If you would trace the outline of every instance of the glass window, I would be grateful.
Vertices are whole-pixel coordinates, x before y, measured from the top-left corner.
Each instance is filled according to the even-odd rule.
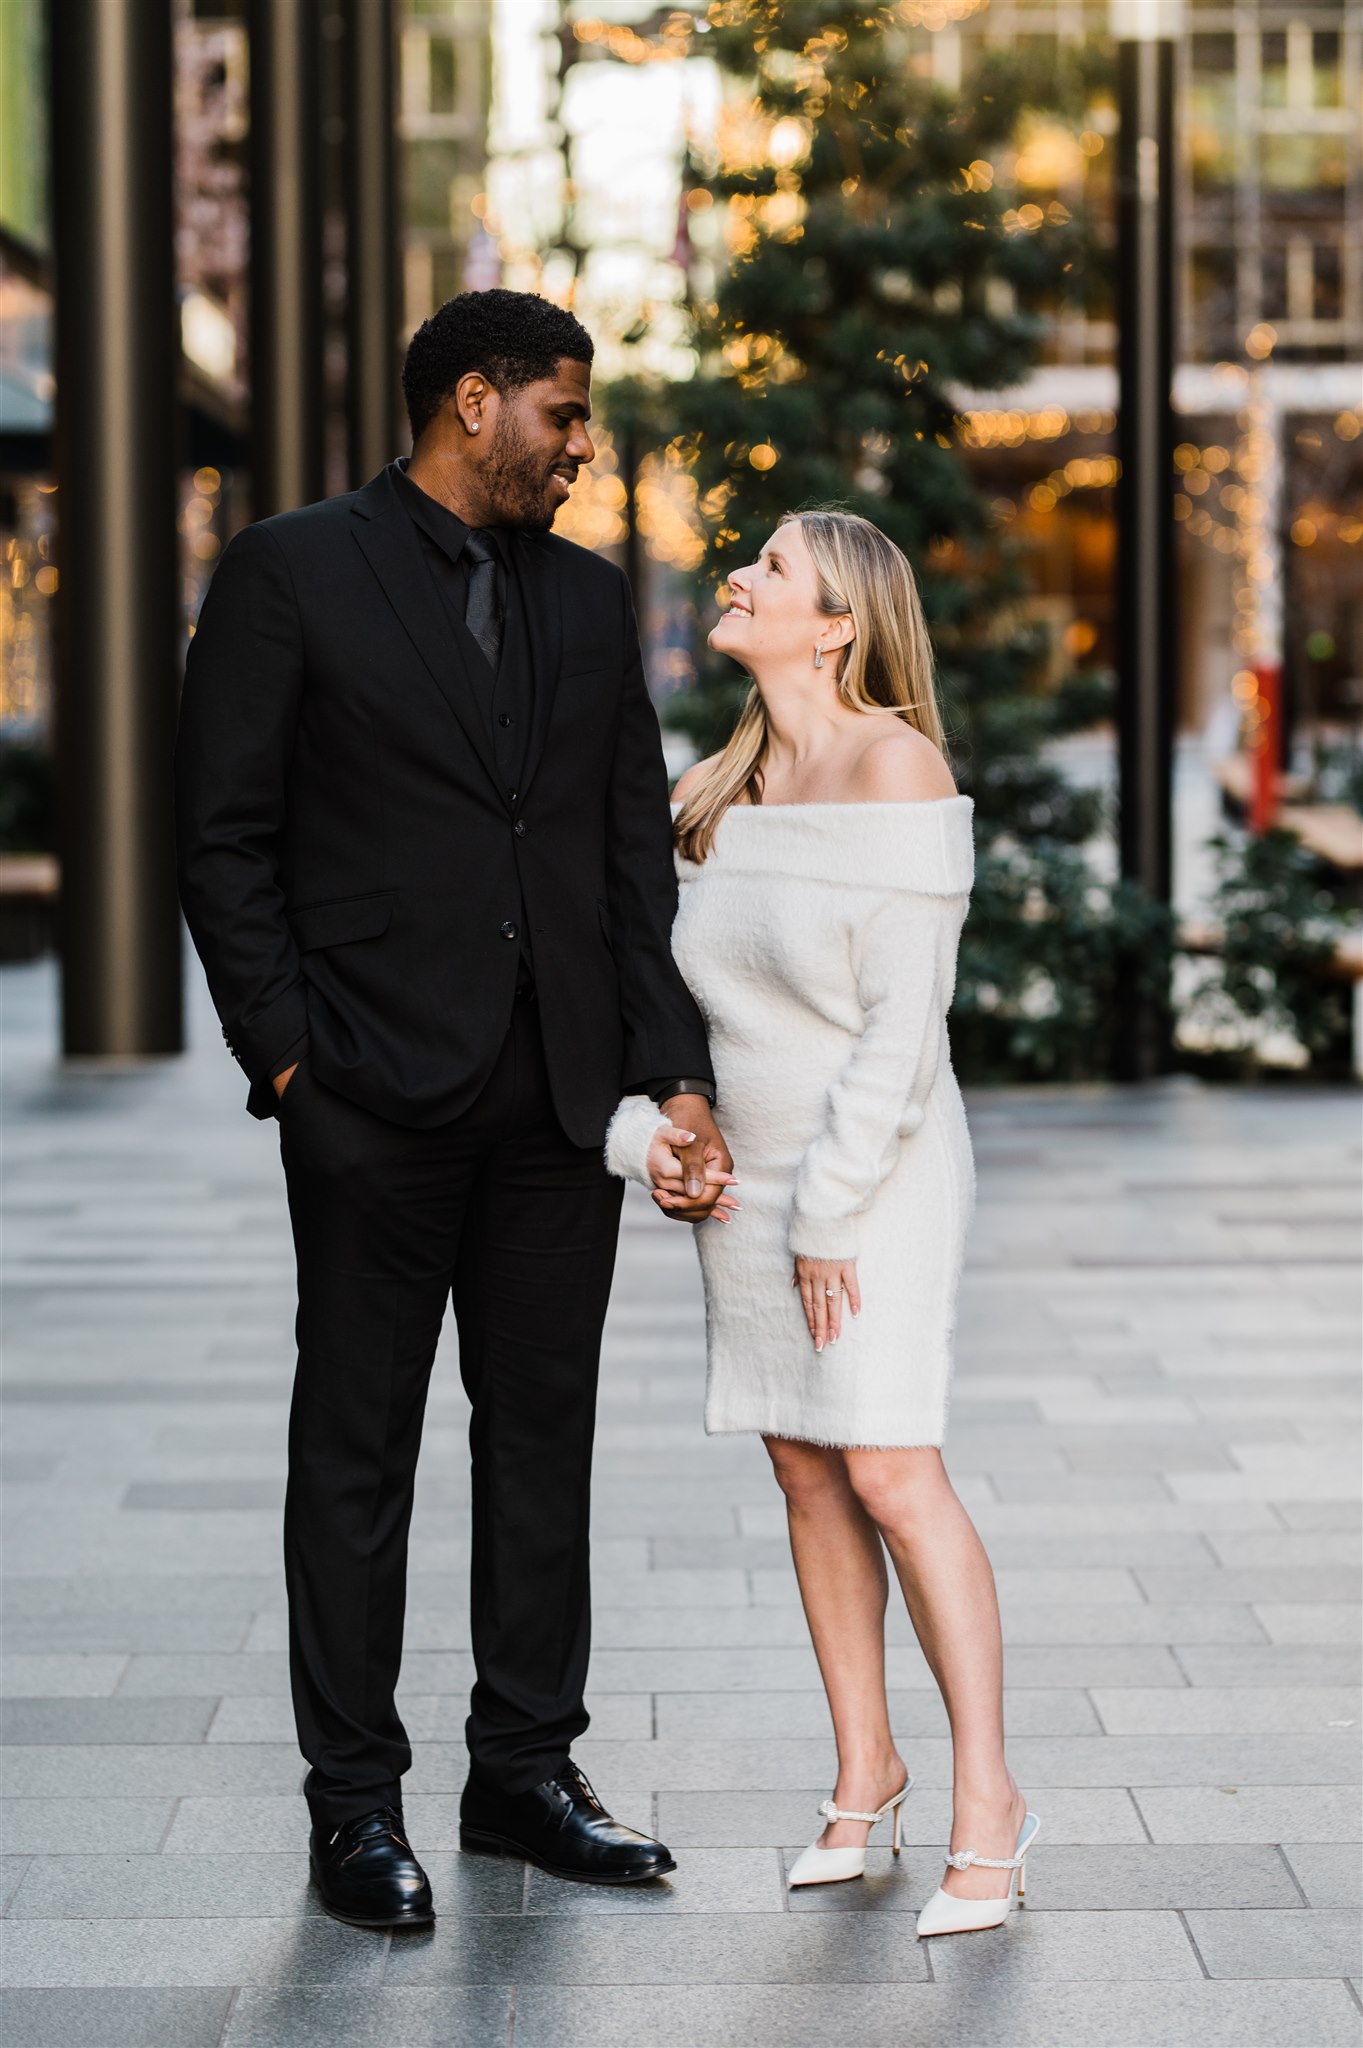
[[[1260,141],[1260,163],[1262,186],[1268,192],[1317,194],[1324,198],[1342,190],[1347,178],[1347,139],[1341,135],[1265,134]]]
[[[429,44],[429,112],[438,115],[448,115],[456,112],[457,78],[456,45],[453,39],[445,36],[432,35]]]
[[[1313,71],[1312,82],[1312,102],[1315,107],[1332,108],[1342,105],[1342,83],[1340,57],[1340,37],[1337,31],[1323,31],[1314,34],[1312,56]]]
[[[1192,38],[1192,76],[1190,92],[1188,146],[1194,190],[1203,193],[1234,183],[1237,170],[1237,148],[1235,38],[1227,34],[1195,34]]]
[[[1328,321],[1339,320],[1342,312],[1341,274],[1341,250],[1337,244],[1318,244],[1314,251],[1314,315],[1317,320]]]
[[[439,306],[458,294],[462,287],[462,251],[450,248],[432,251],[432,283],[434,304]]]
[[[1261,260],[1261,277],[1260,316],[1271,321],[1285,320],[1288,316],[1287,254],[1283,247],[1264,248]]]
[[[1235,70],[1235,37],[1227,33],[1196,33],[1191,39],[1192,66],[1195,76],[1220,77],[1233,74]]]
[[[1285,31],[1268,31],[1261,36],[1261,102],[1266,108],[1281,108],[1288,104],[1287,36]]]
[[[458,144],[442,141],[412,141],[404,150],[406,187],[406,222],[410,228],[449,233],[451,220],[451,186],[459,168]]]
[[[1194,248],[1191,255],[1190,272],[1190,307],[1195,355],[1217,354],[1236,325],[1237,261],[1234,248],[1216,244]]]

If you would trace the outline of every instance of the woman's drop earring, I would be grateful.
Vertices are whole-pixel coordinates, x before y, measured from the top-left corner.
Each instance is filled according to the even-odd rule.
[[[824,664],[824,651],[822,647],[819,643],[815,643],[814,652],[814,662],[813,664],[816,669],[821,668]]]

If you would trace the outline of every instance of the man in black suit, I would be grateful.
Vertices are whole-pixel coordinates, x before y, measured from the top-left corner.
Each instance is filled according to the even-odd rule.
[[[446,1302],[452,1296],[471,1415],[473,1687],[461,1843],[521,1855],[567,1878],[627,1884],[674,1868],[666,1847],[613,1822],[569,1757],[587,1722],[589,1480],[600,1334],[612,1278],[621,1192],[602,1162],[603,1131],[621,1092],[651,1092],[672,1124],[692,1221],[709,1215],[730,1162],[710,1112],[714,1094],[703,1023],[670,955],[676,897],[665,774],[627,582],[612,564],[549,533],[579,466],[590,461],[590,337],[571,315],[536,296],[497,290],[453,299],[414,336],[403,373],[415,451],[356,492],[246,528],[225,551],[190,650],[176,761],[181,895],[229,1046],[249,1077],[251,1112],[278,1116],[298,1268],[298,1345],[285,1525],[293,1694],[313,1824],[311,1865],[329,1911],[358,1924],[389,1927],[431,1918],[431,1890],[402,1830],[400,1781],[412,1757],[393,1699],[401,1655],[408,1527],[427,1384]]]

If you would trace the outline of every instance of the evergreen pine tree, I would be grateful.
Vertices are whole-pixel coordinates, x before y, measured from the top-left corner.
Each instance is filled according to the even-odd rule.
[[[1079,848],[1101,825],[1101,797],[1071,786],[1041,752],[1048,737],[1095,723],[1111,702],[1107,677],[1075,673],[1050,692],[1039,689],[1040,637],[1017,612],[1027,580],[962,457],[952,388],[1001,389],[1021,383],[1037,361],[1047,311],[1093,288],[1093,243],[1062,205],[1018,205],[996,169],[1025,109],[1042,105],[1084,115],[1094,66],[1075,55],[1040,78],[1004,52],[988,52],[960,92],[949,93],[914,73],[902,8],[821,0],[718,0],[706,46],[726,70],[750,83],[758,116],[777,125],[767,163],[717,172],[689,162],[686,173],[736,219],[735,246],[709,301],[691,308],[698,374],[658,392],[637,381],[616,385],[607,398],[611,422],[688,473],[706,536],[696,575],[698,683],[666,702],[664,716],[706,752],[723,743],[748,683],[703,646],[728,565],[751,561],[783,510],[834,502],[875,520],[914,563],[933,637],[951,757],[960,787],[975,798],[979,861],[975,901],[964,939],[955,1020],[963,1070],[974,1078],[1103,1072],[1110,1034],[1116,945],[1158,940],[1161,920],[1129,891],[1097,889]]]

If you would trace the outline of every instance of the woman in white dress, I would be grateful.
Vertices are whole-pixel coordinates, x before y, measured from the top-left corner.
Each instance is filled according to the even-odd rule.
[[[896,1851],[908,1776],[891,1732],[885,1686],[886,1550],[948,1711],[954,1746],[953,1867],[917,1922],[920,1935],[999,1925],[1022,1883],[1022,1857],[1036,1829],[1004,1759],[1001,1633],[990,1561],[942,1463],[957,1286],[973,1199],[973,1157],[944,1027],[972,877],[971,801],[957,793],[944,757],[928,639],[909,562],[871,522],[837,510],[786,515],[754,565],[731,573],[729,605],[710,638],[750,674],[754,689],[727,748],[688,771],[676,788],[680,900],[673,950],[707,1020],[722,1124],[742,1187],[725,1186],[714,1214],[727,1228],[697,1230],[708,1310],[707,1431],[760,1431],[785,1496],[795,1568],[836,1731],[838,1774],[823,1833],[790,1870],[792,1886],[860,1876],[871,1826],[892,1815]],[[607,1141],[608,1164],[650,1186],[661,1209],[688,1214],[675,1151],[687,1138],[640,1096],[621,1104]]]

